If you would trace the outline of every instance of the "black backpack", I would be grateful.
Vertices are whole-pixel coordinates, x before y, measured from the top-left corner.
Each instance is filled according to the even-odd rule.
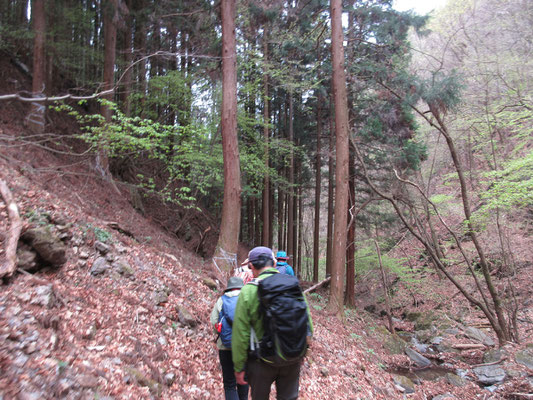
[[[308,310],[299,282],[296,277],[279,273],[275,273],[261,280],[253,280],[252,283],[258,286],[258,293],[260,304],[260,308],[263,318],[264,334],[259,344],[257,356],[267,363],[277,366],[289,365],[299,362],[304,356],[307,349],[307,337],[310,332]]]

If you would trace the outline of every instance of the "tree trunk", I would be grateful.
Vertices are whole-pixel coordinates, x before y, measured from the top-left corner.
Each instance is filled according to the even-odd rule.
[[[135,19],[135,29],[134,42],[136,67],[136,78],[138,85],[137,91],[141,93],[139,116],[144,117],[143,113],[145,100],[145,95],[147,90],[146,81],[146,61],[142,59],[145,55],[146,49],[146,31],[145,20],[141,15],[141,13],[137,13]],[[144,0],[136,0],[136,10],[139,11],[144,8]]]
[[[388,278],[385,270],[382,264],[381,254],[379,245],[376,239],[374,242],[378,258],[378,261],[381,274],[384,293],[385,299],[387,318],[389,326],[390,333],[394,334],[395,332],[393,323],[392,319],[391,308],[391,303],[389,289]]]
[[[122,99],[123,111],[126,116],[131,116],[131,110],[130,95],[132,90],[133,70],[132,66],[133,58],[133,43],[132,20],[131,13],[127,19],[123,35],[124,55],[124,62],[125,68],[122,85],[123,83]],[[127,0],[126,3],[129,10],[131,10],[132,0]]]
[[[33,72],[32,91],[33,97],[40,97],[44,96],[46,73],[46,60],[45,51],[46,29],[46,23],[45,0],[34,0],[32,7],[32,12],[34,36]],[[45,126],[45,112],[46,108],[44,103],[36,102],[31,104],[30,114],[26,118],[27,125],[32,132],[37,133],[43,133]]]
[[[508,325],[504,315],[500,297],[492,281],[489,268],[485,257],[483,249],[471,224],[471,210],[466,183],[464,176],[464,171],[456,150],[453,140],[449,134],[439,112],[434,105],[430,105],[430,110],[437,121],[445,138],[456,170],[458,174],[464,211],[468,230],[467,232],[474,244],[480,260],[481,269],[487,285],[490,294],[494,304],[494,308],[498,321],[499,329],[495,329],[497,335],[499,340],[500,344],[504,344],[505,342],[510,340]]]
[[[334,170],[334,147],[335,143],[334,122],[333,116],[334,114],[331,97],[330,98],[330,119],[329,117],[330,125],[329,145],[328,160],[328,195],[327,236],[326,269],[326,276],[331,276],[332,263],[333,241],[334,213],[334,181],[335,177]]]
[[[224,192],[220,233],[215,254],[218,258],[219,264],[229,277],[233,266],[236,266],[236,258],[240,221],[241,196],[240,167],[237,134],[237,86],[236,53],[235,18],[236,6],[233,0],[222,0],[221,4],[222,22],[222,89],[223,93],[222,102],[222,141],[224,165]]]
[[[347,213],[347,221],[348,225],[347,232],[346,263],[346,306],[355,307],[355,260],[354,262],[355,254],[355,230],[356,226],[355,219],[355,163],[353,155],[353,152],[350,152],[349,159],[349,201]]]
[[[287,204],[288,210],[287,233],[287,255],[294,257],[295,251],[294,245],[295,239],[295,231],[294,227],[295,223],[294,215],[294,190],[292,186],[294,182],[294,154],[291,148],[289,157],[288,176],[288,182],[289,186]],[[293,121],[294,117],[293,110],[293,97],[292,93],[289,93],[289,110],[288,121],[289,125],[288,136],[288,140],[292,145],[294,140]]]
[[[318,282],[320,255],[320,207],[321,185],[321,145],[322,125],[321,104],[323,99],[319,91],[317,102],[316,116],[317,126],[317,143],[316,148],[315,171],[315,205],[314,228],[313,255],[313,282]]]
[[[348,227],[347,232],[346,263],[346,294],[345,298],[346,304],[351,307],[355,307],[355,264],[354,260],[355,252],[355,231],[356,227],[355,218],[355,167],[354,152],[350,144],[349,153],[349,198],[347,214]],[[348,11],[348,36],[349,42],[354,43],[355,36],[354,27],[354,11],[353,13],[354,0],[348,2],[349,13]],[[354,95],[353,90],[349,90],[347,94],[348,113],[349,119],[349,124],[354,120],[354,109],[353,105],[354,99]],[[349,64],[356,61],[354,59],[353,45],[347,46],[347,56]],[[348,129],[352,128],[350,124]],[[354,87],[349,85],[350,88]]]
[[[303,196],[302,194],[303,190],[302,186],[299,186],[298,191],[298,238],[297,245],[298,243],[297,250],[298,248],[297,255],[297,266],[296,271],[301,275],[303,274],[302,269],[302,258],[303,238],[304,240],[303,233]],[[301,168],[299,172],[301,173]],[[301,175],[299,173],[300,177],[301,179]]]
[[[348,164],[349,160],[348,115],[346,82],[344,60],[342,20],[342,0],[330,0],[332,37],[331,42],[333,91],[335,106],[336,157],[336,176],[335,217],[332,270],[331,291],[331,296],[328,308],[341,319],[343,318],[343,307],[344,275],[347,235],[346,229],[347,223],[346,212],[348,204]]]
[[[270,196],[269,192],[270,186],[270,179],[268,171],[269,165],[269,125],[270,121],[269,110],[269,80],[267,71],[263,71],[264,109],[263,111],[264,115],[264,126],[263,133],[265,145],[264,156],[264,160],[266,171],[264,179],[264,184],[262,202],[262,218],[263,222],[262,239],[262,243],[266,246],[268,246],[270,235],[269,229],[270,225],[269,221],[270,217],[269,212],[270,208],[269,204]],[[264,67],[266,68],[268,61],[268,29],[265,25],[263,40],[263,47]]]

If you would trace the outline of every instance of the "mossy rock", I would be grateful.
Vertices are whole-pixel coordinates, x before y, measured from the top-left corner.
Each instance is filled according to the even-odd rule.
[[[134,378],[140,386],[147,387],[152,395],[157,398],[161,396],[162,392],[162,386],[156,381],[152,379],[147,377],[144,373],[135,368],[127,367],[125,371]]]
[[[396,334],[393,335],[389,334],[385,339],[383,343],[383,346],[389,353],[394,354],[403,354],[407,346],[407,342],[406,342]]]
[[[423,330],[430,329],[435,321],[437,320],[437,316],[431,311],[427,311],[422,313],[421,313],[420,317],[415,321],[415,330]]]

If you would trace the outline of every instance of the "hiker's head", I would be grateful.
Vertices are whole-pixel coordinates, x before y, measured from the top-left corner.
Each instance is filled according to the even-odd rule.
[[[244,285],[243,279],[239,277],[230,277],[226,288],[224,292],[227,292],[232,290],[241,289]]]
[[[261,270],[266,267],[274,266],[274,258],[273,253],[271,249],[267,247],[259,246],[261,247],[256,247],[252,249],[249,253],[248,257],[251,267],[255,277],[256,271]]]

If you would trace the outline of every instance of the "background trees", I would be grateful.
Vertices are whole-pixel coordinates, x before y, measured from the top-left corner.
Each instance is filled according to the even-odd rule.
[[[393,10],[388,0],[335,2],[336,16],[345,15],[346,25],[331,33],[328,1],[239,1],[237,16],[226,17],[209,2],[164,0],[50,1],[43,14],[40,1],[2,1],[0,51],[34,78],[33,93],[44,86],[47,94],[68,93],[82,96],[114,88],[104,104],[91,99],[81,104],[67,103],[85,126],[82,137],[94,156],[109,157],[109,169],[123,190],[127,188],[145,194],[146,212],[173,233],[187,241],[199,237],[192,249],[206,256],[214,255],[215,247],[203,248],[222,220],[219,248],[237,253],[236,236],[248,246],[263,244],[287,251],[300,277],[316,281],[333,274],[332,289],[338,311],[344,300],[353,305],[361,258],[377,239],[384,256],[409,234],[425,246],[419,257],[426,258],[441,276],[452,280],[474,306],[481,308],[502,340],[517,339],[512,327],[519,303],[501,298],[510,289],[493,284],[495,270],[512,277],[518,264],[511,240],[516,212],[529,222],[531,191],[531,4],[520,1],[453,2],[427,26],[427,19]],[[242,204],[226,212],[225,189],[236,194],[242,187]],[[235,51],[225,42],[227,21],[235,23]],[[222,55],[226,44],[236,54],[235,73]],[[470,274],[462,283],[450,270],[458,265]],[[345,97],[336,79],[346,70]],[[455,198],[446,185],[459,187],[461,196]],[[461,259],[449,255],[457,248]],[[345,61],[336,56],[345,51]],[[96,116],[101,109],[106,118]]]

